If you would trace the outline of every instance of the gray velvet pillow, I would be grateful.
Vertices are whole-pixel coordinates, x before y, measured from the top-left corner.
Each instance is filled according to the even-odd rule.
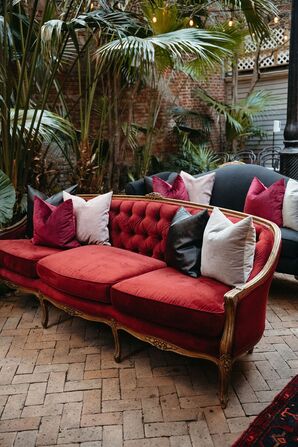
[[[225,284],[236,287],[242,287],[247,281],[252,270],[253,266],[256,242],[256,233],[253,221],[252,216],[246,217],[233,224],[218,208],[214,208],[206,227],[203,239],[202,251],[201,272],[203,276],[210,277]]]

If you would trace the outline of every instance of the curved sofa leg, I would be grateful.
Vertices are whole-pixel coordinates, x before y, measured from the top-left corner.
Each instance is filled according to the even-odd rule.
[[[221,405],[222,408],[225,409],[227,405],[228,399],[230,381],[232,368],[232,357],[227,354],[223,354],[220,359],[219,364],[219,397]]]
[[[218,363],[219,371],[219,397],[222,408],[226,408],[228,400],[228,395],[231,373],[233,363],[233,359],[232,355],[235,324],[237,303],[238,300],[232,295],[230,296],[228,292],[225,296],[225,314],[226,316],[224,329],[222,337],[220,344],[220,354]]]
[[[115,362],[119,363],[121,360],[121,346],[120,342],[119,335],[115,322],[112,322],[112,327],[111,325],[112,332],[114,339],[114,358]]]
[[[47,329],[48,325],[49,314],[48,309],[48,303],[44,298],[40,296],[39,299],[41,307],[42,313],[41,322],[44,329]]]

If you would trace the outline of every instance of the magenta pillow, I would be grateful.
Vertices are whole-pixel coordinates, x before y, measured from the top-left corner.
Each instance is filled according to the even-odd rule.
[[[279,180],[267,188],[256,176],[252,182],[247,194],[245,202],[244,211],[246,213],[261,217],[269,220],[281,227],[283,224],[282,212],[283,202],[286,186],[284,179]]]
[[[189,197],[186,187],[182,178],[180,175],[177,175],[172,185],[157,176],[153,176],[153,191],[161,194],[163,197],[188,201]]]
[[[73,205],[72,200],[68,200],[56,207],[48,203],[36,196],[34,199],[34,209],[33,222],[34,232],[32,242],[36,245],[42,245],[59,248],[74,248],[80,246],[79,242],[75,239],[76,231],[75,219],[73,211]]]

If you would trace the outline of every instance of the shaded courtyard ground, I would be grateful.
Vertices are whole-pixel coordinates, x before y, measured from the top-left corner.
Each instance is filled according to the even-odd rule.
[[[28,295],[8,295],[0,298],[0,447],[62,446],[67,447],[195,447],[230,446],[248,426],[255,416],[261,412],[298,371],[298,281],[284,275],[276,275],[271,288],[267,314],[266,330],[264,336],[251,355],[244,356],[234,367],[233,384],[227,409],[222,410],[217,399],[217,368],[207,361],[190,359],[158,350],[122,333],[123,361],[117,365],[113,359],[113,342],[110,330],[104,326],[71,317],[51,306],[49,330],[42,330],[40,322],[40,309],[36,299]]]

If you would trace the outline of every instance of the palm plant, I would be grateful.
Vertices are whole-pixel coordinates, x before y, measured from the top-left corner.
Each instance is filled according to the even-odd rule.
[[[142,2],[142,12],[144,19],[144,26],[136,32],[120,39],[113,39],[100,47],[96,52],[97,64],[101,72],[113,69],[113,78],[119,80],[125,75],[134,86],[134,93],[142,89],[149,89],[156,93],[149,95],[147,131],[142,156],[143,163],[139,174],[144,175],[149,167],[156,123],[163,98],[169,91],[169,85],[176,72],[184,70],[185,66],[195,62],[202,68],[209,69],[220,62],[229,55],[232,44],[232,39],[224,33],[220,32],[188,27],[186,22],[179,12],[175,4],[161,0],[154,2]],[[115,161],[121,156],[121,132],[115,135],[114,147]],[[128,106],[128,117],[133,116],[130,106]]]
[[[259,116],[270,103],[274,97],[271,93],[264,90],[254,91],[245,98],[240,100],[234,104],[227,104],[217,100],[210,96],[203,89],[198,89],[197,92],[198,97],[219,114],[225,118],[226,132],[226,139],[229,147],[234,151],[238,148],[242,149],[246,139],[252,136],[264,137],[266,134],[254,124],[255,117]]]
[[[99,1],[100,8],[71,17],[70,20],[61,19],[46,23],[42,30],[43,48],[52,53],[59,42],[72,42],[76,50],[77,57],[75,66],[78,76],[80,119],[79,140],[77,145],[78,171],[82,187],[86,190],[91,187],[98,189],[106,177],[106,187],[118,189],[121,168],[124,161],[124,154],[130,146],[132,129],[137,126],[134,117],[134,102],[140,90],[146,88],[155,89],[156,93],[151,95],[149,101],[149,109],[142,160],[141,175],[147,171],[154,138],[154,131],[164,92],[168,90],[167,70],[181,70],[186,58],[201,60],[201,66],[209,68],[220,62],[223,57],[230,53],[231,39],[223,33],[219,32],[185,28],[185,20],[179,21],[175,5],[167,5],[164,1],[159,3],[169,12],[161,30],[152,21],[150,1],[145,2],[142,14],[134,14],[123,7],[119,8],[113,2]],[[96,129],[91,136],[92,122],[99,111]],[[97,64],[93,66],[91,62],[94,51]],[[123,111],[124,102],[127,108]]]
[[[151,113],[148,114],[149,119],[147,127],[146,140],[142,154],[143,166],[139,174],[144,175],[148,169],[151,158],[151,151],[156,121],[164,94],[168,89],[157,89],[166,80],[169,87],[172,75],[180,71],[189,75],[194,79],[201,80],[206,73],[210,73],[210,69],[227,57],[232,43],[233,51],[242,44],[243,36],[247,34],[246,27],[256,40],[269,35],[268,16],[272,17],[277,14],[277,10],[273,2],[269,0],[248,1],[220,1],[216,2],[200,1],[166,2],[162,0],[142,2],[143,14],[148,26],[145,36],[140,38],[139,34],[121,39],[114,39],[98,49],[96,53],[98,62],[104,69],[113,65],[119,73],[124,65],[133,77],[136,70],[139,78],[144,79],[149,87],[157,90],[157,95],[152,95],[149,100]],[[230,121],[237,132],[243,130],[244,122],[227,111]],[[230,17],[233,15],[243,26],[230,28],[225,21],[227,10]],[[193,25],[199,25],[193,27],[189,26],[191,17]],[[254,130],[251,125],[250,132]]]
[[[59,115],[47,109],[49,96],[63,55],[63,51],[56,55],[55,61],[50,65],[45,65],[40,55],[41,51],[41,29],[44,22],[53,12],[54,2],[48,1],[41,17],[37,21],[38,0],[34,1],[29,12],[27,5],[20,0],[10,0],[2,4],[0,19],[0,168],[11,180],[16,192],[16,213],[20,213],[23,195],[30,175],[30,171],[36,155],[41,149],[42,145],[54,142],[64,149],[65,144],[65,138],[73,139],[74,131],[70,123]]]

